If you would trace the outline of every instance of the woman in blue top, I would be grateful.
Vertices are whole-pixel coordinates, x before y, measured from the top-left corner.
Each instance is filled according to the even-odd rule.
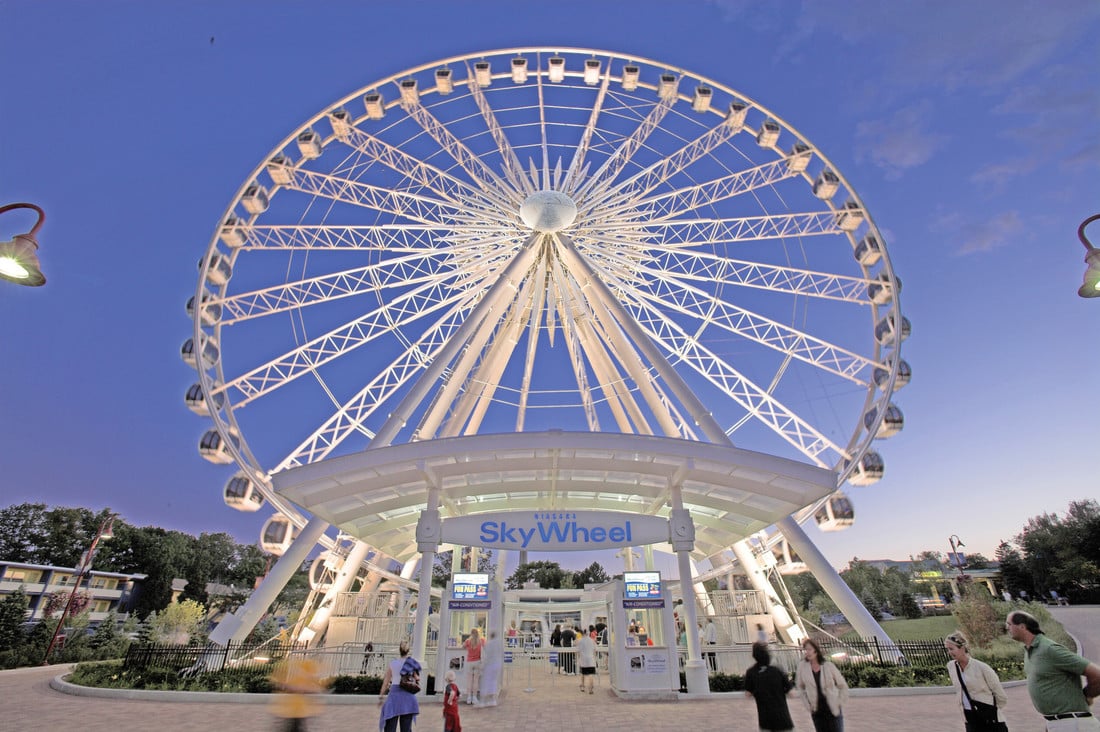
[[[407,691],[399,685],[402,674],[414,674],[419,684],[420,664],[409,655],[408,641],[401,641],[399,648],[399,657],[388,664],[383,680],[379,701],[382,706],[378,728],[384,732],[397,732],[399,727],[401,732],[411,732],[414,721],[419,712],[418,700],[415,694]]]

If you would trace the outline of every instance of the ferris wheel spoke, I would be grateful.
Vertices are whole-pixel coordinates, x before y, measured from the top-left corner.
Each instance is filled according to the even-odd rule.
[[[275,472],[322,460],[353,434],[360,433],[373,440],[373,433],[362,426],[366,420],[413,376],[435,357],[462,323],[466,303],[460,303],[451,309],[416,341],[332,415],[275,468]]]
[[[613,234],[622,229],[645,232],[648,242],[654,245],[681,245],[691,247],[712,244],[843,234],[836,221],[836,214],[832,212],[817,212],[717,219],[676,220],[664,222],[644,223],[626,223],[619,227],[607,225],[606,232]]]
[[[506,177],[516,191],[521,192],[526,196],[534,192],[538,181],[532,182],[525,172],[511,144],[496,118],[495,114],[486,97],[480,85],[475,80],[467,83],[468,89],[476,104],[495,144],[501,157],[503,169]],[[467,62],[468,79],[474,79],[473,71]]]
[[[782,353],[863,386],[870,386],[873,369],[884,365],[828,342],[715,297],[712,293],[679,281],[665,273],[657,271],[652,281],[652,289],[632,288],[635,297],[646,300],[654,307],[665,307],[698,320],[706,327],[713,325],[725,331]],[[607,277],[621,288],[629,288],[629,284]]]
[[[643,330],[666,350],[733,399],[758,420],[821,467],[827,467],[847,457],[846,452],[797,414],[685,332],[680,325],[659,310],[639,301],[628,302],[626,306],[634,312]],[[836,458],[831,461],[822,456]]]
[[[579,183],[584,177],[586,157],[591,145],[592,138],[597,128],[597,122],[603,109],[611,77],[610,73],[604,72],[588,120],[582,132],[580,140],[575,149],[562,186],[563,190],[573,195]]]
[[[383,291],[387,288],[415,286],[451,276],[455,266],[454,252],[437,251],[429,254],[419,253],[396,257],[361,267],[235,295],[211,301],[222,306],[223,314],[219,324],[227,325],[375,291]]]
[[[423,224],[395,224],[377,226],[341,226],[253,225],[244,230],[245,239],[240,249],[249,251],[280,250],[344,249],[362,251],[408,252],[414,251],[427,252],[445,248],[448,244],[447,238],[453,234],[454,228]]]
[[[841,301],[864,305],[868,304],[866,292],[870,279],[727,258],[712,252],[662,246],[647,246],[652,259],[644,262],[637,256],[626,256],[627,251],[609,246],[591,247],[591,241],[578,239],[593,249],[593,254],[618,263],[617,271],[634,271],[660,278],[670,277],[678,280],[740,286],[809,297]]]
[[[453,283],[435,280],[385,303],[371,312],[302,345],[215,388],[212,394],[223,393],[235,396],[234,405],[242,406],[279,388],[331,361],[393,330],[414,322],[427,315],[451,306],[467,297],[467,293],[453,290]]]
[[[300,169],[295,169],[285,187],[292,190],[399,216],[424,224],[438,225],[445,222],[454,213],[463,211],[465,207],[461,204],[412,193],[394,190],[332,175]],[[495,209],[486,208],[483,213],[488,219],[503,223],[508,220]]]
[[[451,202],[476,201],[482,207],[499,206],[507,201],[495,196],[486,196],[484,192],[453,176],[357,128],[352,128],[341,140],[360,153],[369,161],[375,161],[403,175],[420,186]]]
[[[582,184],[577,192],[577,201],[587,203],[588,199],[602,196],[618,175],[630,162],[634,155],[650,135],[660,124],[677,100],[675,92],[662,96],[642,121],[627,138],[623,139],[617,148],[597,171]]]
[[[790,167],[786,160],[778,160],[693,186],[682,188],[639,200],[635,204],[640,210],[644,210],[651,222],[679,215],[772,185],[797,175]]]
[[[509,186],[494,173],[483,160],[472,152],[463,141],[456,136],[418,101],[403,106],[407,114],[451,157],[479,188],[492,197],[503,201],[507,210],[516,207],[520,201],[517,191]],[[478,84],[476,80],[470,79],[466,82],[471,86]]]

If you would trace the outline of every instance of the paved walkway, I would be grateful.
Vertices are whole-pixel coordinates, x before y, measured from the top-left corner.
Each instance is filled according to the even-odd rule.
[[[584,730],[588,732],[638,732],[642,730],[684,730],[702,732],[756,729],[754,702],[740,694],[715,695],[707,699],[666,702],[622,702],[607,692],[606,679],[594,695],[580,694],[576,678],[540,673],[532,673],[533,693],[525,693],[527,674],[518,672],[508,685],[499,707],[491,708],[462,707],[463,728],[475,732],[479,730],[537,732],[548,730]],[[48,730],[77,728],[84,732],[129,730],[267,732],[276,728],[265,701],[198,703],[91,698],[64,694],[49,687],[50,679],[68,669],[64,666],[0,671],[1,730]],[[963,729],[962,715],[950,693],[883,695],[855,695],[845,711],[847,732],[937,732]],[[377,707],[371,703],[331,705],[309,724],[312,732],[376,730]],[[1090,654],[1100,640],[1100,608],[1059,608],[1056,614],[1082,641]],[[1014,732],[1044,729],[1043,721],[1033,710],[1023,685],[1008,688],[1009,704],[1005,710],[1009,728]],[[418,729],[441,730],[441,706],[425,703]],[[790,699],[796,730],[813,730],[808,713],[798,700]]]

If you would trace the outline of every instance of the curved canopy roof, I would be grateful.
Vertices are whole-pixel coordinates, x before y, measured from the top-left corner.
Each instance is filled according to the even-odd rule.
[[[792,460],[727,446],[671,438],[608,433],[550,431],[467,436],[417,442],[368,450],[295,468],[272,476],[274,490],[287,499],[398,560],[406,560],[416,554],[415,527],[431,485],[440,487],[440,509],[444,518],[492,511],[571,510],[608,510],[667,517],[672,486],[681,485],[684,507],[691,511],[696,527],[695,558],[710,556],[837,490],[834,472]]]

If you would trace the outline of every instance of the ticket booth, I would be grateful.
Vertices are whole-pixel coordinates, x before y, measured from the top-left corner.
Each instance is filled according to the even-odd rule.
[[[676,698],[680,689],[678,656],[675,622],[672,605],[671,583],[662,582],[658,571],[625,572],[623,580],[615,582],[611,613],[611,632],[608,644],[612,690],[619,696],[627,698],[656,699]]]
[[[503,607],[498,586],[491,581],[487,573],[454,573],[445,590],[439,621],[439,630],[437,660],[435,674],[437,688],[442,688],[442,680],[447,670],[455,670],[459,677],[460,688],[467,689],[470,685],[464,680],[466,652],[462,644],[469,637],[471,629],[477,628],[487,644],[492,643],[503,645],[504,641],[501,631]],[[489,638],[495,632],[496,638]]]

